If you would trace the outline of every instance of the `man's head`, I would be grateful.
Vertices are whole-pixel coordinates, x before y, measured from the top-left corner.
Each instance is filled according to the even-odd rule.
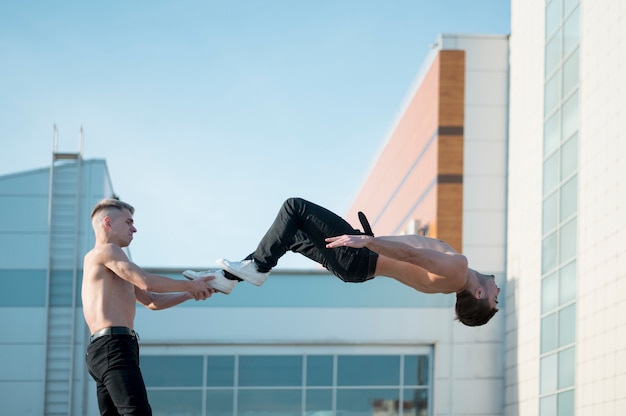
[[[478,284],[461,292],[457,293],[457,298],[455,307],[457,320],[468,326],[480,326],[486,324],[495,314],[498,310],[497,306],[498,302],[497,298],[500,290],[495,283],[495,279],[493,275],[484,275],[474,271]]]
[[[122,247],[128,246],[132,240],[133,234],[137,231],[134,225],[133,217],[134,209],[131,205],[117,199],[107,198],[98,202],[92,210],[91,217],[93,227],[97,237],[103,238],[108,242],[112,242]]]

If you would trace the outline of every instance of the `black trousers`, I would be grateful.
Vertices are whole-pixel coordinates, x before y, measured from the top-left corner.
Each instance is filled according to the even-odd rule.
[[[325,238],[346,234],[354,235],[363,233],[353,227],[346,221],[334,213],[320,206],[300,198],[289,198],[284,202],[273,223],[260,242],[256,250],[247,258],[253,258],[258,267],[259,271],[269,271],[288,250],[303,255],[320,264],[345,282],[362,282],[373,278],[378,254],[366,248],[358,248],[343,247],[330,249],[326,248]]]
[[[130,335],[107,335],[94,340],[87,348],[86,361],[88,371],[96,382],[97,388],[97,398],[101,416],[136,415],[148,416],[152,415],[143,378],[139,366],[139,348],[136,337]]]

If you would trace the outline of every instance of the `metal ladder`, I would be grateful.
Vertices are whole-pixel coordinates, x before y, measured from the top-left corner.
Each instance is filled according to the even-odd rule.
[[[74,366],[76,345],[77,305],[79,269],[79,247],[81,186],[82,178],[82,144],[83,136],[82,127],[79,135],[80,149],[79,153],[70,153],[58,152],[58,131],[54,125],[53,144],[53,158],[50,170],[48,222],[49,244],[49,256],[47,272],[47,295],[46,304],[47,318],[45,348],[44,416],[65,416],[73,414],[75,385]]]

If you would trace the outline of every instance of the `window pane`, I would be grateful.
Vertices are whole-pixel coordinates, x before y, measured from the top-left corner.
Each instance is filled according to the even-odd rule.
[[[396,414],[398,409],[399,393],[399,389],[339,389],[337,392],[337,415],[364,416],[370,416],[376,414]]]
[[[234,356],[207,356],[207,386],[213,387],[214,386],[234,386]]]
[[[556,390],[557,382],[557,363],[556,354],[551,354],[551,355],[541,358],[540,365],[540,390],[541,394],[552,392]]]
[[[408,355],[404,357],[404,385],[428,385],[429,381],[429,356],[423,355]]]
[[[558,358],[558,388],[561,389],[569,387],[574,386],[575,378],[575,350],[573,347],[560,352],[559,351]]]
[[[561,151],[561,181],[567,177],[576,171],[578,164],[578,134],[576,134],[563,144]]]
[[[555,416],[557,413],[557,406],[556,395],[551,395],[551,396],[540,398],[540,412],[539,416]]]
[[[578,92],[577,92],[565,102],[562,109],[563,118],[562,122],[563,124],[562,128],[563,138],[565,139],[569,138],[572,134],[576,132],[578,128]]]
[[[576,221],[572,220],[561,228],[560,233],[559,246],[559,250],[560,262],[564,262],[575,257],[576,253],[577,242]]]
[[[557,261],[556,233],[553,234],[545,238],[542,243],[542,274],[552,270],[556,267]]]
[[[557,345],[557,319],[556,321],[557,314],[553,313],[541,319],[541,353],[545,353],[556,349]]]
[[[148,390],[148,399],[154,416],[187,415],[202,415],[202,390]]]
[[[428,416],[428,389],[406,389],[402,392],[404,393],[403,403],[403,410],[401,413],[402,416]]]
[[[562,268],[559,273],[559,304],[561,305],[575,299],[577,291],[576,284],[576,262],[573,262]]]
[[[545,86],[544,101],[544,114],[546,115],[550,113],[559,103],[561,99],[561,72],[559,69],[548,81]]]
[[[302,392],[300,389],[244,389],[238,391],[238,409],[237,416],[257,416],[261,415],[284,416],[291,416],[301,414]]]
[[[549,75],[557,66],[561,59],[561,43],[562,38],[561,35],[561,31],[559,30],[546,46],[545,67],[545,76]],[[546,109],[546,113],[548,112]]]
[[[332,403],[332,389],[306,389],[306,398],[305,413],[307,416],[328,415],[332,415],[333,404]]]
[[[206,394],[206,416],[233,416],[234,394],[232,389],[220,390],[208,390]]]
[[[563,26],[564,50],[564,55],[566,55],[575,47],[579,44],[580,30],[580,22],[579,7],[577,7],[574,12],[570,15],[566,21]]]
[[[568,59],[563,66],[563,89],[562,96],[567,96],[577,85],[579,81],[579,55],[577,49]]]
[[[400,357],[383,355],[379,356],[362,356],[338,356],[338,386],[357,386],[380,385],[398,385],[400,381]]]
[[[571,216],[576,213],[577,209],[577,177],[575,176],[571,179],[561,187],[560,198],[560,221],[567,220]]]
[[[307,368],[307,380],[306,382],[307,386],[332,386],[333,382],[333,356],[306,356]]]
[[[555,192],[545,199],[543,203],[542,224],[542,233],[545,234],[555,229],[558,223],[558,212],[557,193]]]
[[[558,409],[557,416],[571,416],[575,414],[574,404],[575,405],[574,398],[575,400],[574,390],[569,390],[558,395]]]
[[[559,348],[575,342],[576,328],[576,324],[575,303],[559,311]]]
[[[199,356],[141,356],[141,369],[145,384],[150,387],[201,387],[203,382],[203,357]]]
[[[302,356],[241,356],[239,359],[239,386],[301,386],[302,382]]]
[[[547,5],[546,14],[546,36],[548,37],[560,23],[562,17],[561,0],[553,0]]]
[[[557,185],[559,180],[559,176],[558,174],[559,170],[558,165],[559,158],[558,157],[558,153],[555,153],[547,159],[544,163],[543,180],[543,195],[549,194]]]
[[[549,118],[546,122],[544,126],[544,157],[550,153],[556,149],[561,140],[561,132],[560,111],[558,111]]]
[[[556,273],[553,273],[542,280],[541,303],[541,310],[542,314],[543,314],[555,309],[558,306],[557,299],[558,288],[557,283],[558,283]]]

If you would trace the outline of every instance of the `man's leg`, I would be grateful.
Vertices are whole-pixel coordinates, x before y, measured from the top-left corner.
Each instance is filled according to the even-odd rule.
[[[325,238],[345,234],[361,234],[342,218],[329,210],[318,205],[300,198],[290,198],[284,202],[276,218],[252,255],[257,268],[261,272],[267,272],[276,265],[278,261],[288,250],[299,253],[329,268],[329,262],[335,263],[339,251],[331,250],[326,248]]]
[[[144,382],[139,366],[139,348],[135,338],[128,336],[122,336],[109,339],[108,369],[103,376],[103,383],[108,391],[115,406],[120,414],[127,415],[142,415],[147,416],[152,415],[152,411],[150,407]]]

